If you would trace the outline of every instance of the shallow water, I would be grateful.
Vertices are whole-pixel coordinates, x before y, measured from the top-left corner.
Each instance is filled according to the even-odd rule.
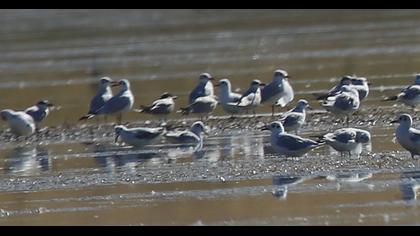
[[[371,225],[420,224],[417,195],[420,164],[393,141],[394,126],[388,124],[399,112],[412,110],[379,101],[385,96],[393,95],[406,84],[412,83],[420,59],[420,12],[415,10],[231,10],[60,10],[0,10],[0,108],[23,109],[44,97],[58,106],[42,125],[50,128],[34,141],[12,141],[8,139],[5,123],[1,122],[0,179],[0,224],[5,225],[247,225]],[[250,80],[258,78],[267,83],[277,67],[289,71],[296,98],[306,98],[314,108],[320,108],[311,94],[329,89],[343,74],[355,74],[367,77],[373,84],[368,98],[363,101],[359,119],[354,120],[353,125],[369,130],[372,135],[372,143],[364,148],[360,157],[344,157],[325,146],[302,158],[279,158],[269,147],[268,134],[254,128],[270,118],[214,119],[208,122],[212,129],[201,150],[185,149],[178,146],[160,143],[138,150],[114,143],[111,126],[96,130],[93,120],[82,125],[76,120],[88,110],[87,105],[96,88],[97,77],[104,75],[117,79],[130,79],[136,100],[135,107],[152,101],[165,91],[178,95],[177,107],[185,105],[188,91],[196,85],[198,74],[207,71],[217,78],[229,77],[235,89],[245,90]],[[308,116],[315,120],[304,126],[301,135],[307,137],[340,127],[340,123],[331,123],[331,117],[317,110]],[[124,117],[124,121],[137,124],[154,117],[130,113]],[[173,114],[170,119],[184,119],[188,123],[195,119]],[[269,113],[270,106],[261,106],[259,113]],[[214,115],[225,115],[219,106]]]

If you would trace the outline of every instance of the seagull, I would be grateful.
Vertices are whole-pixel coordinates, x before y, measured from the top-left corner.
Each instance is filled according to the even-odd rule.
[[[256,79],[251,82],[250,86],[247,91],[245,91],[237,102],[237,106],[242,107],[240,108],[247,109],[252,108],[254,116],[256,115],[255,108],[260,105],[261,101],[261,91],[260,86],[265,86],[265,84],[260,82],[262,81]]]
[[[31,116],[26,113],[22,111],[14,111],[10,109],[5,109],[1,111],[0,110],[0,114],[1,118],[9,124],[12,133],[18,136],[26,136],[30,135],[34,133],[36,129],[34,120]]]
[[[293,109],[284,114],[282,118],[280,118],[284,127],[286,132],[288,132],[294,130],[297,135],[297,133],[299,128],[304,124],[306,116],[306,112],[305,110],[306,108],[311,109],[311,108],[306,100],[302,99],[301,98],[298,102],[297,106]]]
[[[415,83],[403,89],[398,95],[390,97],[384,99],[384,101],[394,101],[401,102],[406,105],[410,106],[414,109],[419,103],[420,105],[420,74],[416,74]]]
[[[146,106],[140,105],[141,109],[139,110],[134,110],[135,112],[144,113],[161,116],[163,116],[166,121],[166,119],[167,115],[171,113],[174,109],[175,104],[174,100],[177,99],[177,96],[174,96],[169,93],[166,92],[161,95],[159,99],[155,100],[151,105]]]
[[[369,85],[371,85],[371,83],[367,81],[368,80],[364,77],[360,77],[354,76],[351,79],[351,87],[355,88],[358,92],[359,96],[359,99],[362,100],[368,96],[369,92]]]
[[[206,128],[203,122],[201,121],[197,121],[192,124],[190,130],[179,131],[175,131],[167,132],[165,136],[169,142],[175,143],[188,144],[194,144],[201,145],[202,147],[203,139],[203,133],[207,133]]]
[[[214,95],[214,89],[211,80],[215,80],[214,79],[209,73],[201,73],[199,77],[199,83],[191,93],[190,92],[189,99],[189,104],[192,104],[198,97],[209,96]]]
[[[294,93],[293,89],[289,83],[287,78],[291,78],[286,71],[282,70],[276,70],[274,73],[272,82],[271,82],[261,90],[261,103],[272,102],[272,116],[274,116],[274,107],[277,106],[285,107],[286,105],[294,99]]]
[[[352,81],[350,80],[354,77],[347,75],[345,76],[343,76],[338,84],[329,90],[328,93],[324,94],[312,94],[318,98],[315,99],[319,100],[323,100],[328,98],[329,97],[337,95],[341,90],[342,86],[347,85],[351,85]]]
[[[214,111],[216,107],[218,102],[216,98],[218,98],[216,96],[212,95],[209,96],[199,97],[191,104],[184,108],[180,108],[180,110],[176,112],[178,113],[182,113],[183,115],[187,115],[191,113],[204,114],[208,115]],[[202,121],[202,116],[201,119]]]
[[[115,86],[119,84],[108,77],[102,77],[99,81],[99,87],[97,93],[92,99],[90,103],[90,107],[88,113],[89,114],[94,114],[94,112],[101,108],[108,100],[112,98],[113,94],[112,93],[111,86]]]
[[[390,123],[399,123],[399,125],[396,130],[396,137],[401,146],[410,152],[412,159],[416,155],[420,155],[420,130],[411,127],[412,123],[412,117],[408,114],[403,114],[399,116],[398,120],[395,120]]]
[[[130,89],[130,84],[128,80],[124,79],[118,82],[118,84],[115,83],[111,86],[116,86],[120,85],[121,87],[120,91],[114,96],[110,99],[104,103],[104,105],[97,110],[80,118],[79,120],[91,119],[95,116],[100,115],[116,115],[118,124],[121,124],[122,117],[122,113],[131,110],[134,102],[134,97]]]
[[[346,116],[347,120],[346,121],[348,126],[349,124],[349,116],[353,114],[359,107],[360,105],[359,94],[356,89],[348,85],[344,85],[341,89],[341,92],[335,96],[331,97],[329,97],[321,104],[326,110],[331,112],[339,116]]]
[[[240,99],[241,98],[241,94],[237,93],[231,91],[231,84],[229,80],[227,79],[222,79],[214,86],[216,87],[220,87],[219,94],[219,101],[221,105],[225,112],[226,112],[233,115],[234,114],[240,113],[243,111],[242,107],[238,106],[237,103]]]
[[[137,127],[139,128],[127,128],[126,126],[122,125],[118,125],[114,128],[116,136],[115,138],[115,142],[117,142],[119,137],[120,137],[123,142],[129,145],[138,147],[142,147],[146,145],[150,144],[154,142],[163,135],[166,131],[165,127],[153,128]]]
[[[315,148],[319,147],[324,143],[317,142],[310,139],[303,138],[296,135],[288,134],[284,132],[284,128],[281,122],[276,121],[267,126],[262,128],[262,130],[271,130],[271,145],[273,149],[281,155],[288,157],[298,157],[302,156],[311,150]]]
[[[369,132],[365,130],[354,128],[342,128],[338,129],[331,133],[328,133],[320,137],[320,141],[324,141],[334,149],[339,152],[340,152],[342,157],[344,152],[348,152],[351,157],[351,151],[356,151],[360,147],[362,143],[367,143],[371,141],[371,136]]]
[[[24,112],[31,116],[33,116],[32,117],[36,123],[36,125],[39,123],[48,116],[49,112],[49,108],[55,106],[47,100],[42,100],[37,103],[37,104],[26,109]]]

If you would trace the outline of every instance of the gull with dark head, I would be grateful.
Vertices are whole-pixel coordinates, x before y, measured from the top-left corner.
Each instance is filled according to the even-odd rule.
[[[272,122],[269,126],[263,127],[262,130],[271,130],[271,135],[270,140],[272,148],[281,155],[289,157],[298,157],[302,156],[311,150],[315,148],[319,147],[324,143],[317,142],[310,139],[300,137],[300,136],[285,133],[284,127],[281,122],[275,121],[277,122]]]
[[[202,147],[203,139],[203,133],[207,133],[206,132],[207,129],[202,121],[197,121],[192,124],[190,130],[176,131],[171,131],[166,133],[165,136],[168,141],[172,143],[188,144],[201,145]]]
[[[274,107],[279,106],[284,107],[294,99],[294,92],[287,78],[291,78],[286,71],[282,70],[276,70],[274,73],[272,82],[271,82],[261,90],[261,103],[272,103],[272,116],[274,116]]]
[[[342,77],[339,83],[332,88],[326,93],[324,94],[320,94],[314,93],[313,95],[317,97],[316,99],[319,100],[323,100],[328,98],[329,97],[337,95],[341,90],[342,86],[347,85],[351,85],[352,81],[352,76],[347,75]]]
[[[166,117],[172,112],[173,112],[175,105],[175,101],[173,100],[177,99],[177,96],[175,96],[169,93],[166,92],[162,94],[160,98],[156,100],[150,105],[146,106],[140,105],[141,109],[137,110],[133,110],[140,113],[145,113],[155,115],[162,117],[166,120]]]
[[[255,109],[260,105],[261,101],[261,91],[260,86],[265,86],[260,80],[256,79],[257,80],[253,80],[250,84],[250,87],[245,91],[237,102],[237,106],[238,106],[245,110],[252,109],[255,117],[256,113]]]
[[[95,111],[80,118],[79,120],[83,120],[90,119],[96,116],[101,115],[112,115],[117,116],[117,123],[121,125],[122,117],[122,113],[129,111],[132,107],[134,103],[134,97],[130,89],[130,84],[128,80],[124,79],[117,83],[113,83],[112,86],[121,86],[120,91],[114,96],[110,99],[104,103],[104,105]]]
[[[50,111],[50,108],[54,106],[55,105],[51,103],[47,100],[42,100],[37,103],[37,104],[26,109],[24,112],[31,116],[33,116],[32,117],[36,123],[36,125],[45,119],[48,115]]]
[[[369,92],[369,85],[371,85],[371,84],[365,77],[361,77],[353,76],[351,79],[351,87],[355,88],[358,92],[359,96],[359,99],[362,100],[366,98],[368,96]]]
[[[208,73],[201,73],[199,77],[199,82],[198,84],[190,94],[189,97],[189,104],[192,104],[197,98],[201,97],[214,95],[214,89],[213,85],[211,81],[215,79]]]
[[[7,122],[10,127],[11,131],[14,135],[21,136],[26,136],[30,135],[34,133],[36,129],[35,122],[33,118],[33,117],[22,111],[16,111],[9,109],[5,109],[1,111],[0,110],[0,115],[3,120]]]
[[[385,98],[384,101],[395,101],[400,102],[404,104],[413,108],[414,109],[419,103],[420,105],[420,74],[416,74],[415,81],[415,83],[401,90],[401,91],[398,95],[390,97]]]
[[[341,92],[335,96],[329,97],[321,104],[326,110],[331,112],[336,115],[341,116],[345,116],[346,118],[347,125],[349,125],[349,117],[356,111],[357,111],[360,105],[359,94],[357,90],[351,86],[345,85],[341,87]]]

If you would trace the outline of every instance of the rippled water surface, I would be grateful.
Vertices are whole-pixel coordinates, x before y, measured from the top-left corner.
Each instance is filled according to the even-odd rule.
[[[394,140],[394,127],[387,122],[395,118],[396,110],[410,112],[418,123],[417,117],[411,109],[380,101],[383,97],[396,94],[404,85],[412,83],[414,73],[420,72],[420,11],[416,10],[22,10],[0,10],[0,108],[24,109],[44,97],[58,106],[41,126],[50,128],[50,139],[38,141],[7,141],[7,125],[1,122],[0,173],[0,224],[5,225],[357,225],[420,225],[420,214],[417,197],[420,177],[419,161],[413,160]],[[131,80],[136,106],[149,103],[165,91],[178,95],[177,107],[186,105],[188,92],[195,86],[199,73],[208,72],[218,79],[225,77],[230,79],[235,90],[244,91],[253,78],[269,82],[274,70],[280,68],[288,70],[296,98],[305,98],[316,110],[310,113],[308,119],[319,119],[320,123],[308,121],[300,135],[307,137],[338,128],[341,124],[324,118],[311,94],[329,89],[344,74],[354,74],[367,77],[372,83],[369,97],[363,101],[358,120],[351,125],[370,130],[373,142],[364,146],[360,157],[342,157],[326,145],[301,158],[280,158],[270,149],[268,133],[246,127],[264,122],[269,118],[246,118],[233,121],[219,118],[225,113],[218,107],[209,123],[211,130],[200,150],[161,143],[138,149],[115,144],[110,127],[94,128],[95,121],[80,124],[76,120],[88,110],[88,103],[96,90],[96,82],[99,76]],[[155,118],[133,112],[126,115],[123,120],[133,125]],[[189,122],[197,118],[172,114],[170,119],[184,119]],[[270,111],[270,106],[262,106],[257,110],[261,115]],[[74,131],[75,139],[65,129],[80,127],[81,132]],[[231,121],[239,125],[231,129]]]

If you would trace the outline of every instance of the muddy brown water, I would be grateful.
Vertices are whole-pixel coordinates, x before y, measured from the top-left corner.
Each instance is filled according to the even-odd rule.
[[[420,71],[420,11],[416,10],[82,10],[0,10],[0,108],[24,109],[43,97],[58,105],[42,125],[49,128],[32,140],[10,140],[5,123],[1,122],[0,179],[0,225],[420,225],[420,215],[417,197],[420,176],[419,163],[393,141],[395,127],[388,122],[401,112],[410,112],[418,123],[417,114],[408,108],[380,101],[383,97],[395,94],[405,85],[412,83],[413,74]],[[279,68],[287,70],[292,77],[291,82],[296,94],[294,105],[299,98],[306,98],[315,109],[300,135],[307,137],[340,127],[341,123],[321,110],[311,94],[329,89],[344,74],[354,74],[367,77],[372,84],[370,93],[351,125],[371,131],[372,142],[365,146],[359,158],[344,158],[326,146],[313,151],[303,158],[280,158],[270,149],[268,133],[259,131],[256,127],[270,121],[268,105],[258,108],[259,117],[228,120],[219,106],[207,124],[213,129],[205,139],[203,149],[198,151],[160,143],[139,149],[113,143],[112,124],[96,129],[95,120],[80,124],[76,120],[88,110],[87,104],[95,91],[97,78],[104,75],[117,79],[130,79],[135,99],[135,107],[152,101],[165,91],[178,95],[177,108],[186,104],[188,92],[195,86],[199,73],[208,72],[218,79],[225,77],[230,79],[235,90],[244,91],[252,78],[270,82],[273,71]],[[152,116],[129,113],[123,119],[132,126],[144,125],[147,120],[154,122]],[[172,114],[170,120],[189,123],[198,118]]]

